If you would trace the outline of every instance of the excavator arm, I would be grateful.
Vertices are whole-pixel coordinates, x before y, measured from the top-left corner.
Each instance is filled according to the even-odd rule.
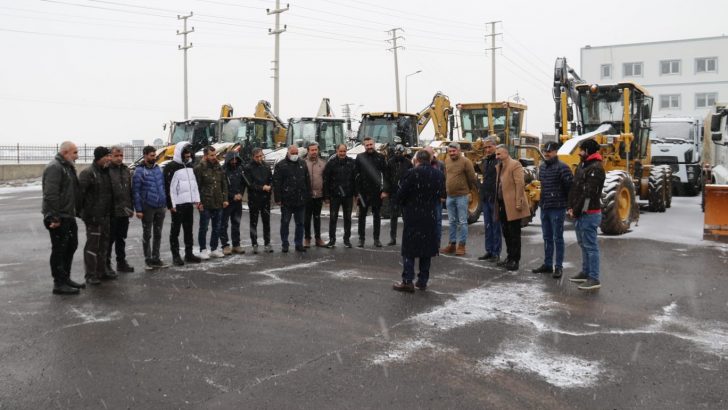
[[[435,131],[435,140],[439,141],[443,141],[447,140],[448,126],[448,120],[452,110],[449,98],[441,92],[437,92],[433,98],[432,102],[426,107],[418,113],[417,134],[420,135],[430,120],[433,120],[433,124]]]
[[[272,110],[271,105],[268,101],[260,100],[256,106],[254,116],[260,118],[265,118],[273,120],[275,123],[277,130],[274,137],[274,143],[277,145],[281,144],[285,145],[286,139],[287,128],[285,124]]]
[[[578,100],[578,93],[575,87],[576,85],[585,83],[576,72],[575,70],[568,65],[565,57],[561,57],[556,59],[554,71],[554,77],[552,94],[555,104],[555,128],[556,134],[561,136],[562,142],[571,137],[570,130],[575,129],[579,135],[583,130],[579,113]]]

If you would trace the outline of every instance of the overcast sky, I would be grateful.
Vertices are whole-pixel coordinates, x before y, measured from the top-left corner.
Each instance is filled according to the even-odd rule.
[[[354,103],[355,113],[396,109],[393,55],[388,50],[386,29],[402,27],[405,49],[399,52],[402,111],[405,107],[405,75],[422,69],[408,80],[408,111],[415,112],[426,106],[438,90],[448,95],[453,103],[491,101],[490,57],[485,55],[485,22],[499,19],[497,45],[497,100],[512,99],[517,92],[528,104],[528,130],[537,133],[552,130],[553,106],[551,91],[554,59],[563,55],[578,70],[580,47],[714,36],[728,32],[728,4],[725,0],[595,1],[477,1],[291,0],[290,10],[280,15],[289,30],[281,36],[280,115],[284,118],[315,115],[322,97],[329,97],[338,116],[344,103]],[[221,103],[232,103],[237,115],[252,115],[258,99],[273,100],[272,66],[274,37],[267,34],[275,19],[264,11],[275,6],[274,0],[0,0],[0,143],[50,143],[70,139],[80,143],[109,144],[139,139],[149,142],[162,135],[162,123],[183,118],[183,85],[182,52],[176,49],[183,39],[175,33],[182,27],[176,16],[193,11],[191,40],[194,45],[189,52],[189,107],[191,117],[217,117]]]

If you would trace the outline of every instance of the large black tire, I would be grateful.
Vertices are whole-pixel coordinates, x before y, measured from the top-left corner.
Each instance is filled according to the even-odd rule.
[[[634,183],[627,173],[623,171],[611,171],[606,174],[605,184],[602,193],[602,220],[600,228],[603,233],[609,235],[620,235],[626,233],[630,228],[631,224],[637,215]]]
[[[483,205],[481,201],[479,192],[480,188],[480,183],[478,180],[476,183],[476,188],[471,190],[469,194],[468,207],[468,216],[467,220],[468,224],[472,224],[478,221],[482,213]]]
[[[661,166],[652,167],[649,178],[648,197],[648,209],[652,212],[665,212],[666,208],[667,190],[665,173]]]
[[[667,209],[671,207],[672,200],[673,196],[673,190],[671,189],[672,185],[673,175],[672,169],[669,166],[663,165],[663,168],[665,176],[666,195],[665,202],[665,208]]]

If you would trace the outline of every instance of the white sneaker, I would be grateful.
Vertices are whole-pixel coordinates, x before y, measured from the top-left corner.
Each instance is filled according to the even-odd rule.
[[[211,255],[209,250],[207,249],[202,249],[204,250],[200,250],[199,255],[198,255],[200,259],[205,260],[209,260]]]
[[[215,258],[222,258],[225,256],[223,252],[219,250],[215,250],[209,253],[209,255],[210,257]]]

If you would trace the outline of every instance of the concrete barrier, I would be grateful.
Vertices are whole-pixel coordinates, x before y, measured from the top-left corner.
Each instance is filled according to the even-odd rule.
[[[8,181],[28,179],[38,178],[41,177],[45,168],[46,164],[0,164],[0,181],[4,182]],[[76,166],[77,172],[79,172],[87,167],[90,164],[81,164],[77,163]]]

